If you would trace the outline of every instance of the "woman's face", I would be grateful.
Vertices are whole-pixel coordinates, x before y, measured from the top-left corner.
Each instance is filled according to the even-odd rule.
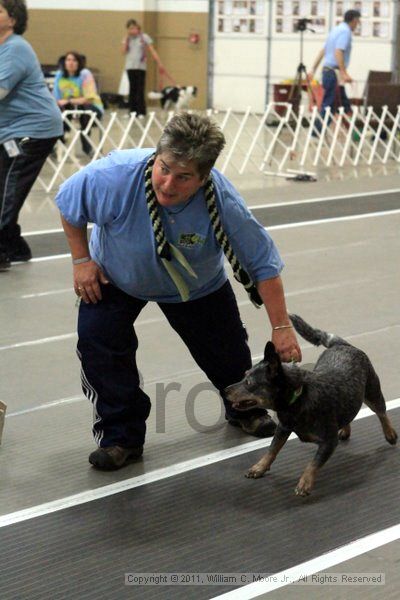
[[[79,63],[78,62],[77,58],[72,54],[67,54],[66,58],[65,59],[65,68],[69,75],[75,75],[78,70]]]
[[[129,36],[135,36],[139,35],[140,31],[140,30],[139,26],[135,25],[131,25],[127,28],[127,32]]]

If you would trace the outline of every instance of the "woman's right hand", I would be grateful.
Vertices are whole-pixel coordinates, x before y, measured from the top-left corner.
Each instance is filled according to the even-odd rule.
[[[129,48],[129,36],[127,36],[122,40],[121,45],[121,52],[122,54],[126,54],[128,52]]]
[[[92,260],[81,264],[74,265],[73,270],[73,279],[75,292],[86,304],[93,303],[95,304],[102,299],[100,284],[107,285],[109,281],[104,274],[100,267]]]

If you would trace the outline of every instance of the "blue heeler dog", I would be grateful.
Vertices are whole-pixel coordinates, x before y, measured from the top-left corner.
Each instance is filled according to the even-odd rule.
[[[245,475],[250,478],[260,478],[269,469],[291,433],[295,432],[301,441],[317,443],[318,447],[316,454],[306,467],[295,489],[296,494],[302,496],[310,494],[318,471],[333,453],[339,440],[347,440],[350,436],[351,428],[350,424],[359,411],[363,402],[378,416],[386,439],[392,445],[397,443],[397,435],[386,412],[386,406],[378,377],[367,355],[338,336],[313,328],[297,315],[290,315],[291,320],[296,331],[307,341],[317,346],[322,344],[326,349],[319,358],[312,372],[295,366],[282,364],[273,344],[269,342],[265,346],[264,359],[247,372],[243,380],[226,388],[227,396],[236,410],[247,410],[256,406],[277,411],[279,423],[268,451]]]

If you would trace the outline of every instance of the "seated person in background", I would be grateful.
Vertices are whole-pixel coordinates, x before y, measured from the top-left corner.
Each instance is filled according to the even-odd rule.
[[[57,73],[55,78],[53,92],[61,111],[68,110],[88,110],[96,112],[98,118],[101,118],[104,111],[103,105],[99,95],[94,77],[90,70],[85,67],[84,57],[75,51],[69,51],[65,56],[60,69]],[[81,140],[83,152],[89,156],[93,154],[93,150],[89,142],[84,135],[81,134]],[[80,116],[80,120],[81,130],[86,127],[90,119],[88,113]],[[64,121],[64,129],[69,130],[68,124]]]

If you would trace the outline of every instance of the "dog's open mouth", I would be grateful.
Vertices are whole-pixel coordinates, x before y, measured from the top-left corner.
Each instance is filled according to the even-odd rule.
[[[248,410],[254,407],[258,404],[256,400],[250,399],[243,399],[245,400],[236,401],[232,401],[232,407],[237,410]]]

